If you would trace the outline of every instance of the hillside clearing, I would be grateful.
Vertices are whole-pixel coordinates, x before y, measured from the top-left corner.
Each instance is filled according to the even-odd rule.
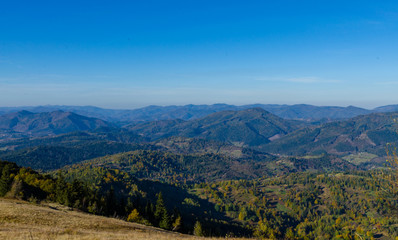
[[[207,239],[167,231],[156,228],[128,222],[121,220],[92,215],[69,210],[63,206],[54,204],[37,205],[17,200],[1,199],[0,200],[0,239],[27,239],[31,240],[36,239],[83,239],[87,240],[118,239],[154,239],[158,240],[179,239]]]

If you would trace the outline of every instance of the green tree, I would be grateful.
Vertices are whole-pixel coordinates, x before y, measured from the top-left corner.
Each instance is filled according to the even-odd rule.
[[[163,215],[159,223],[159,227],[165,229],[170,230],[171,228],[171,220],[169,215],[167,211],[168,210],[164,211],[163,210]]]
[[[166,229],[170,229],[171,227],[171,222],[170,217],[165,206],[163,198],[161,191],[158,195],[158,197],[155,208],[155,214],[154,214],[156,222],[157,222],[159,227]]]
[[[193,233],[196,236],[204,236],[204,234],[201,223],[198,221],[197,220],[194,226]]]
[[[10,190],[12,182],[11,173],[12,168],[11,164],[6,164],[3,168],[1,173],[0,182],[0,196],[3,196]]]
[[[64,204],[68,201],[67,196],[66,189],[67,191],[67,185],[64,176],[60,171],[56,180],[55,194],[55,198],[56,202],[61,203],[59,204]]]
[[[165,212],[166,210],[164,203],[163,197],[161,191],[160,193],[159,191],[157,200],[156,202],[155,211],[154,215],[156,220],[159,221],[160,221],[164,214],[164,210]]]

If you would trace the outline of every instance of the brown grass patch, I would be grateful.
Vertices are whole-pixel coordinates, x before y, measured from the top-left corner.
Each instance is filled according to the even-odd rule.
[[[38,205],[16,200],[0,199],[0,239],[10,239],[14,240],[22,239],[26,240],[57,239],[73,240],[77,239],[92,240],[119,239],[135,239],[139,240],[144,239],[150,240],[153,239],[157,240],[182,239],[207,239],[171,232],[156,228],[128,222],[112,218],[97,216],[69,210],[63,206],[54,204]]]

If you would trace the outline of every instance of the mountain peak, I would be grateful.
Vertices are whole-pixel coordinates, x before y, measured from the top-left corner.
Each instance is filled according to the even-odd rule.
[[[150,137],[154,140],[172,136],[178,136],[192,138],[198,138],[225,142],[240,146],[255,146],[269,142],[272,137],[276,135],[284,135],[291,131],[296,130],[297,126],[289,120],[285,120],[276,116],[261,108],[252,108],[238,111],[228,110],[214,113],[201,118],[184,122],[178,122],[165,125],[161,125],[156,122],[148,122],[132,126],[130,129],[142,135]]]

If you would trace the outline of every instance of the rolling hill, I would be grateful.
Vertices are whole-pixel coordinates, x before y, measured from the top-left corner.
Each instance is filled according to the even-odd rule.
[[[208,235],[226,236],[231,233],[243,236],[296,239],[321,236],[326,239],[340,235],[350,239],[356,236],[395,237],[397,219],[390,212],[389,207],[397,203],[380,197],[381,192],[391,187],[389,183],[375,178],[375,172],[362,171],[364,159],[373,159],[384,154],[386,143],[398,143],[398,128],[394,122],[398,117],[398,113],[375,113],[357,116],[347,120],[329,122],[318,126],[298,121],[284,119],[259,107],[251,109],[219,111],[197,118],[185,110],[178,113],[178,108],[174,108],[175,114],[190,120],[174,119],[140,122],[134,122],[124,128],[120,128],[108,122],[67,112],[35,113],[25,111],[3,115],[0,122],[4,138],[0,143],[0,158],[43,171],[55,170],[44,175],[27,168],[21,168],[12,163],[0,162],[3,166],[0,172],[0,195],[37,202],[41,200],[57,202],[87,212],[126,219],[135,209],[143,218],[137,220],[168,229],[180,216],[185,223],[180,226],[183,233],[191,233],[197,221],[201,221]],[[121,238],[128,237],[139,239],[140,235],[135,235],[135,230],[161,233],[147,236],[161,238],[164,232],[171,239],[186,236],[102,218],[97,221],[96,216],[79,216],[95,223],[95,229],[81,218],[79,227],[72,221],[77,213],[59,205],[51,205],[51,209],[36,209],[25,207],[23,202],[13,205],[0,200],[0,221],[7,225],[0,229],[0,236],[10,237],[9,233],[22,239],[47,236],[69,239],[70,234],[83,238],[93,234],[99,239],[120,237],[112,229],[119,229]],[[291,118],[306,118],[305,112],[313,113],[314,117],[323,116],[324,112],[311,106],[302,105],[279,112]],[[163,196],[166,214],[160,218],[156,213],[160,192]],[[328,109],[335,114],[331,119],[348,116],[344,109]],[[365,112],[352,106],[349,112],[355,115]],[[169,222],[168,226],[160,225],[164,218]],[[47,231],[53,227],[57,228],[51,234]],[[153,116],[160,109],[153,107]],[[69,223],[61,224],[69,216]],[[385,225],[378,222],[394,221]],[[294,114],[294,108],[302,109]],[[45,219],[50,214],[52,221]]]
[[[172,136],[179,136],[191,138],[198,138],[223,142],[232,143],[239,146],[255,146],[265,144],[303,126],[302,123],[282,119],[260,108],[254,108],[240,111],[225,111],[214,113],[200,119],[188,121],[176,120],[148,122],[127,126],[126,128],[143,136],[148,137],[154,140]]]
[[[136,122],[179,119],[186,120],[191,120],[201,118],[213,113],[228,110],[235,111],[248,109],[258,107],[270,112],[280,117],[287,119],[299,119],[309,121],[322,121],[351,118],[360,115],[368,114],[374,112],[390,112],[398,110],[397,105],[383,106],[370,110],[352,106],[345,107],[331,106],[316,106],[305,104],[286,105],[272,104],[251,104],[239,106],[226,104],[198,105],[188,104],[190,105],[178,106],[173,105],[169,106],[151,106],[135,109],[107,109],[91,106],[63,106],[55,105],[37,106],[15,107],[0,107],[0,115],[25,110],[36,113],[59,111],[72,112],[84,116],[98,118],[106,121],[122,123],[125,122]]]
[[[12,113],[0,116],[0,130],[1,138],[20,137],[33,137],[53,135],[77,131],[93,130],[102,127],[112,127],[112,124],[99,119],[91,118],[83,116],[73,113],[60,111],[40,113],[34,113],[26,111],[19,111],[21,112]]]
[[[55,170],[64,166],[76,163],[93,158],[141,149],[153,149],[148,145],[134,144],[100,141],[98,142],[89,142],[72,146],[65,146],[43,145],[21,149],[14,151],[9,151],[2,153],[0,151],[0,158],[3,160],[14,162],[21,166],[28,167],[38,170],[44,171]]]
[[[385,105],[387,106],[383,106],[377,107],[374,109],[372,110],[375,112],[397,112],[398,110],[398,105]]]
[[[297,119],[309,121],[329,120],[347,119],[358,116],[372,113],[372,111],[366,109],[360,108],[353,106],[344,107],[330,106],[316,106],[304,104],[298,104],[294,105],[256,105],[282,118],[289,119]]]
[[[329,123],[314,127],[307,127],[291,133],[267,145],[260,146],[260,149],[274,153],[293,155],[301,155],[327,153],[341,155],[345,155],[358,152],[366,152],[373,153],[379,156],[384,156],[386,153],[385,148],[387,143],[394,143],[398,142],[397,126],[393,120],[398,117],[398,113],[375,113],[373,114],[359,116],[348,120]]]

